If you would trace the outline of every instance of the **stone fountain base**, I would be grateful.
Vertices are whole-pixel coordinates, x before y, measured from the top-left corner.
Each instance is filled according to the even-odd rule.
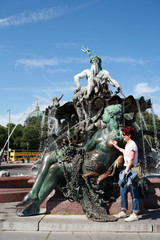
[[[4,177],[0,178],[0,203],[9,202],[15,202],[22,201],[25,195],[29,192],[33,185],[34,181],[34,177],[24,176],[19,176],[17,177]],[[84,214],[82,207],[79,203],[70,201],[66,199],[60,191],[57,189],[52,192],[42,204],[41,207],[46,208],[46,213],[63,214]],[[155,177],[148,177],[149,182],[148,185],[149,189],[148,190],[148,194],[145,198],[140,200],[141,212],[145,209],[155,209],[160,208],[160,176]],[[119,212],[120,208],[120,204],[119,187],[115,187],[114,192],[115,200],[107,203],[107,209],[109,213],[115,213]],[[128,213],[131,213],[132,209],[132,202],[130,194],[128,194],[128,200],[129,206]]]
[[[62,214],[66,213],[71,214],[84,214],[83,210],[80,204],[75,202],[72,202],[68,200],[64,197],[62,193],[57,190],[54,196],[51,197],[47,202],[46,207],[47,213]],[[146,209],[155,209],[160,208],[160,176],[158,177],[148,177],[148,191],[147,196],[143,199],[140,198],[140,205],[141,213],[143,213],[145,208]],[[118,186],[114,188],[113,196],[114,194],[115,198],[115,199],[110,201],[106,203],[106,207],[109,213],[114,214],[119,212],[121,207],[121,199],[120,194],[119,195],[120,190]],[[128,213],[132,213],[132,199],[130,193],[128,195]]]
[[[53,196],[48,200],[46,206],[46,211],[47,213],[58,214],[85,214],[80,204],[79,203],[70,201],[65,198],[62,193],[57,190],[54,196]],[[108,213],[113,214],[119,213],[121,204],[121,199],[119,195],[119,187],[118,187],[113,191],[116,193],[114,194],[118,196],[113,202],[112,200],[106,203],[106,208],[108,212]],[[132,200],[130,194],[128,194],[128,213],[131,213],[132,211]],[[140,199],[140,203],[141,213],[145,212],[144,211],[144,204],[142,200],[143,199]],[[44,205],[43,206],[44,208]]]
[[[0,177],[0,203],[10,202],[14,202],[21,201],[24,197],[30,190],[32,187],[34,182],[34,178],[29,176],[19,176],[15,177]]]

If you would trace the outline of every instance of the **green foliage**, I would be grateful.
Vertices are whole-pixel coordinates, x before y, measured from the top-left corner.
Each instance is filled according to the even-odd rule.
[[[27,120],[26,125],[24,126],[22,139],[21,146],[22,149],[26,149],[27,147],[27,141],[29,144],[29,149],[32,150],[38,150],[39,148],[41,133],[41,121],[42,117],[40,116],[37,117],[33,116]]]
[[[40,116],[37,117],[33,116],[34,117],[30,117],[30,118],[26,120],[26,125],[36,125],[39,124],[37,125],[41,124],[42,117]]]
[[[19,149],[21,140],[22,140],[23,130],[23,126],[20,124],[17,125],[16,128],[15,128],[15,124],[11,123],[10,124],[10,134],[14,128],[16,129],[14,131],[10,138],[9,143],[11,149]],[[8,129],[8,124],[7,127]]]
[[[23,126],[20,124],[17,125],[13,133],[10,138],[9,143],[9,145],[11,149],[26,150],[27,148],[30,150],[38,150],[39,148],[41,132],[41,117],[33,117],[29,119],[28,119],[27,123]],[[6,141],[7,141],[8,135],[8,124],[7,127],[4,127],[0,125],[0,149],[2,149],[3,148]],[[15,126],[15,124],[11,123],[10,124],[10,134]],[[29,145],[27,146],[27,141]]]
[[[27,148],[27,141],[29,144],[29,149],[32,150],[38,150],[39,148],[41,133],[41,118],[43,118],[39,116],[37,117],[33,117],[29,118],[24,126],[20,124],[17,125],[10,139],[9,144],[11,149],[17,149],[26,150]],[[8,126],[6,127],[0,125],[0,149],[2,149],[8,137]],[[148,130],[154,132],[154,129],[153,118],[152,114],[146,111],[147,112],[143,112],[143,114]],[[157,131],[157,132],[160,136],[160,120],[156,114],[155,116],[155,120]],[[47,133],[47,126],[46,121],[43,130],[43,137],[45,137]],[[154,134],[152,135],[154,136],[147,136],[147,138],[150,138],[152,142],[153,147],[155,147]],[[138,113],[137,116],[136,122],[140,127],[141,125],[141,121]],[[15,124],[11,123],[10,126],[10,132],[12,131],[15,126]],[[146,128],[144,124],[142,120],[143,129],[147,129]],[[160,142],[160,138],[158,138],[159,143]]]
[[[5,129],[5,127],[0,125],[0,149],[2,149],[3,148],[5,143],[7,141],[8,135],[8,131],[6,127]]]
[[[40,141],[40,126],[39,126],[36,124],[32,125],[27,125],[24,127],[23,134],[23,138],[22,136],[23,142],[22,140],[21,147],[25,149],[26,149],[27,142],[29,142],[29,149],[34,150],[38,150]]]

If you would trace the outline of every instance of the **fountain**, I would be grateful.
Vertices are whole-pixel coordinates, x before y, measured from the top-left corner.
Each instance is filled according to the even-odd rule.
[[[135,127],[136,133],[136,142],[139,149],[139,161],[144,174],[146,175],[158,166],[159,156],[158,145],[154,150],[149,143],[145,141],[144,134],[155,135],[146,129],[143,129],[142,122],[138,128],[136,122],[136,117],[138,113],[141,117],[141,113],[152,107],[151,100],[146,101],[143,97],[136,99],[132,96],[125,97],[122,91],[120,84],[109,75],[108,71],[102,69],[100,57],[91,55],[91,50],[83,48],[83,51],[89,54],[91,66],[91,69],[85,70],[74,77],[77,88],[74,94],[72,102],[68,102],[61,106],[59,102],[62,97],[53,99],[53,105],[48,107],[45,112],[48,122],[49,131],[47,135],[42,137],[42,141],[41,145],[44,151],[51,152],[47,155],[42,155],[41,163],[42,167],[39,172],[31,190],[19,205],[21,207],[27,206],[23,209],[17,209],[17,216],[25,216],[38,214],[42,203],[53,190],[58,188],[63,194],[65,198],[79,203],[87,217],[94,221],[115,221],[114,217],[108,214],[118,195],[115,190],[118,186],[117,182],[120,169],[115,169],[115,161],[120,158],[120,153],[115,150],[110,144],[111,140],[116,139],[121,147],[125,147],[120,133],[122,128],[131,125]],[[142,197],[148,181],[146,177],[140,180],[141,192]],[[88,82],[87,88],[81,89],[80,80],[86,77]],[[116,88],[114,95],[109,88],[109,83]],[[106,146],[101,149],[99,144]],[[42,128],[45,125],[43,120]],[[100,140],[97,142],[97,135]],[[118,94],[121,94],[121,98]]]

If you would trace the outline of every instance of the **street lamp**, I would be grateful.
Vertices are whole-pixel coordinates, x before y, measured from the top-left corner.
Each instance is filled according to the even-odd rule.
[[[29,156],[28,152],[29,148],[29,142],[27,141],[26,145],[27,143],[27,162],[29,162]]]
[[[9,164],[9,142],[10,128],[10,114],[11,110],[10,109],[6,111],[9,112],[9,117],[8,130],[8,141],[7,154],[7,161]]]

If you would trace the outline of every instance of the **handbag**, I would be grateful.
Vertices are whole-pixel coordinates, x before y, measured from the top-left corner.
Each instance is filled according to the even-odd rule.
[[[136,181],[140,181],[143,177],[144,179],[144,174],[140,165],[140,163],[138,163],[138,164],[131,167],[131,168],[137,175],[135,179],[133,180]]]

